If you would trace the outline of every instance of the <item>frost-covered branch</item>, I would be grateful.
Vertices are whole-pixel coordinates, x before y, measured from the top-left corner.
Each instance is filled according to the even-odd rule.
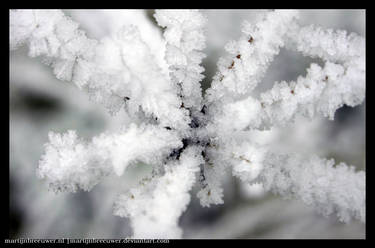
[[[93,100],[105,105],[112,114],[118,112],[125,103],[129,114],[141,114],[145,113],[148,118],[157,118],[159,123],[163,126],[169,126],[181,129],[186,129],[189,122],[188,111],[180,109],[181,101],[171,83],[161,71],[148,47],[142,40],[136,27],[132,26],[124,26],[115,34],[111,37],[103,38],[100,42],[87,38],[84,32],[78,28],[78,24],[73,21],[58,10],[10,10],[10,17],[11,32],[10,37],[10,48],[14,49],[24,44],[28,44],[30,57],[41,56],[46,63],[54,68],[54,73],[58,79],[72,81],[80,88],[86,89]]]
[[[280,50],[285,44],[284,38],[289,31],[291,23],[298,17],[298,11],[280,10],[279,11],[269,12],[258,22],[254,24],[245,21],[242,26],[242,35],[238,41],[230,41],[225,48],[229,55],[228,57],[220,58],[218,65],[218,73],[214,76],[211,88],[207,92],[207,98],[208,104],[214,103],[220,100],[225,102],[237,100],[241,96],[246,95],[253,90],[263,77],[267,69]]]
[[[295,49],[301,52],[306,56],[317,57],[322,59],[325,63],[323,68],[316,64],[312,64],[308,70],[305,77],[299,76],[296,82],[285,83],[287,82],[276,83],[274,87],[261,95],[261,104],[265,111],[261,116],[272,123],[279,123],[284,124],[292,119],[296,114],[300,113],[311,118],[318,113],[333,120],[335,111],[344,105],[353,107],[363,102],[365,95],[365,40],[361,37],[353,33],[347,36],[346,31],[338,30],[339,31],[325,30],[310,25],[309,27],[297,28],[297,31],[291,32],[288,45],[289,49]]]
[[[202,93],[200,83],[204,76],[201,73],[205,70],[200,64],[205,56],[201,51],[205,48],[205,44],[204,27],[207,20],[201,13],[196,10],[156,10],[155,18],[160,26],[165,27],[164,36],[167,42],[165,58],[169,66],[172,81],[178,85],[180,89],[180,93],[183,103],[183,108],[194,109],[196,111],[201,109]]]
[[[354,166],[347,166],[345,163],[335,164],[334,160],[322,159],[316,156],[306,159],[296,155],[279,155],[269,154],[265,160],[263,171],[260,176],[260,180],[263,184],[266,190],[270,190],[287,198],[294,197],[302,200],[305,204],[313,206],[316,210],[325,215],[336,213],[341,221],[347,222],[354,218],[359,220],[365,223],[365,208],[366,204],[365,193],[365,171],[360,171],[356,172]]]
[[[129,191],[119,196],[115,203],[114,212],[117,215],[130,218],[134,233],[132,238],[180,238],[182,235],[182,231],[178,226],[178,220],[180,216],[185,210],[190,200],[190,196],[189,192],[195,182],[196,173],[199,169],[199,165],[203,162],[200,154],[202,149],[192,146],[183,151],[179,160],[165,165],[165,174],[159,177],[147,178],[142,181],[138,187],[130,189]]]
[[[307,157],[296,154],[277,154],[268,150],[264,147],[248,142],[239,142],[234,139],[225,141],[221,146],[221,160],[225,162],[232,170],[233,175],[239,178],[246,183],[262,183],[265,190],[281,195],[286,198],[296,198],[302,200],[305,204],[310,205],[319,212],[327,216],[335,212],[341,221],[347,222],[354,218],[364,222],[365,220],[365,173],[362,171],[355,172],[355,167],[346,165],[345,163],[336,164],[333,159],[329,160],[320,158],[316,156]]]
[[[197,196],[200,200],[200,204],[205,207],[208,207],[212,204],[223,204],[223,194],[224,190],[223,190],[221,181],[226,170],[225,165],[220,159],[221,157],[211,143],[210,143],[203,152],[204,158],[204,162],[201,167],[200,174],[200,178],[199,178],[201,189],[198,191]]]
[[[345,31],[322,30],[321,28],[312,26],[306,27],[300,27],[294,18],[289,17],[290,22],[284,32],[284,36],[274,37],[270,40],[264,39],[262,45],[273,47],[275,40],[288,49],[302,52],[303,55],[322,59],[325,63],[323,68],[316,64],[311,64],[305,77],[299,76],[296,81],[275,83],[273,88],[261,94],[260,99],[249,96],[245,99],[241,99],[235,102],[222,100],[219,105],[210,105],[209,111],[215,113],[211,126],[215,125],[214,129],[218,129],[222,131],[267,128],[277,125],[284,125],[291,121],[299,114],[312,118],[317,114],[323,115],[333,119],[335,111],[345,104],[353,107],[363,102],[365,95],[365,39],[353,33],[348,36]],[[213,102],[223,98],[235,97],[235,93],[228,92],[219,94],[213,92],[222,92],[224,88],[236,89],[238,82],[245,81],[249,87],[261,79],[272,58],[267,54],[268,50],[256,49],[260,54],[254,58],[262,57],[268,58],[266,66],[260,67],[259,73],[256,79],[248,79],[242,73],[235,77],[227,77],[226,81],[221,82],[215,78],[209,98]],[[271,23],[280,23],[277,16],[269,14],[266,20]],[[233,72],[234,68],[224,68],[219,65],[219,71]],[[235,48],[237,43],[233,42],[227,45]],[[233,125],[231,119],[236,117],[238,121]],[[258,68],[255,66],[249,65],[245,68]],[[233,52],[237,50],[232,47],[229,51]],[[246,89],[241,89],[240,92],[246,93]],[[232,86],[225,86],[227,81]],[[279,53],[276,47],[275,54]],[[241,55],[241,60],[245,56]],[[251,43],[255,42],[253,38]]]
[[[124,128],[121,132],[112,134],[105,133],[93,138],[90,143],[78,138],[75,131],[69,131],[63,135],[50,132],[49,137],[49,143],[46,144],[45,153],[39,163],[38,172],[39,177],[46,180],[47,182],[54,191],[66,191],[75,192],[79,189],[89,191],[105,176],[107,176],[114,172],[117,176],[121,176],[126,168],[131,164],[135,162],[143,162],[152,165],[157,165],[162,163],[163,158],[173,150],[182,146],[179,135],[174,132],[154,126],[148,125],[137,126],[133,123],[129,128]]]

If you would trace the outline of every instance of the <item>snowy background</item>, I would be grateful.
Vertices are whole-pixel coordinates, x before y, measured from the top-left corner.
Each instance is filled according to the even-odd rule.
[[[129,121],[126,115],[110,116],[103,107],[90,101],[87,95],[68,83],[57,80],[52,74],[52,70],[37,59],[28,57],[26,48],[10,52],[10,186],[10,237],[37,238],[124,238],[131,234],[128,220],[112,215],[113,201],[119,187],[124,188],[134,185],[136,181],[148,172],[146,166],[130,167],[121,178],[110,178],[97,186],[90,192],[80,192],[75,194],[65,193],[56,194],[47,190],[46,185],[36,177],[36,169],[48,137],[48,131],[63,132],[69,129],[75,129],[82,137],[89,138],[106,130],[115,130],[123,123]],[[224,205],[202,208],[196,196],[197,189],[193,189],[192,200],[187,209],[180,219],[180,225],[184,231],[184,238],[365,238],[365,225],[358,222],[343,224],[337,221],[335,217],[325,218],[300,202],[284,200],[271,194],[263,194],[261,185],[251,186],[243,185],[239,180],[228,174],[225,181],[224,194]],[[262,142],[273,145],[274,149],[317,155],[356,166],[360,170],[365,170],[365,104],[354,108],[344,107],[337,111],[333,122],[319,117],[312,121],[301,119],[289,127],[260,134]],[[152,17],[153,10],[63,10],[66,14],[79,23],[89,38],[99,39],[109,35],[122,25],[132,23],[139,27],[143,38],[160,61],[163,57],[162,29],[158,28]],[[208,19],[206,57],[203,61],[206,77],[202,84],[204,89],[208,87],[216,69],[216,62],[224,52],[223,47],[228,41],[239,37],[242,20],[254,21],[257,10],[202,10]],[[317,24],[326,28],[343,29],[365,36],[365,10],[302,10],[300,21],[304,24]],[[321,62],[304,57],[300,54],[283,49],[273,62],[258,90],[262,91],[271,87],[274,81],[295,80],[299,74],[305,75],[305,71],[311,62]]]

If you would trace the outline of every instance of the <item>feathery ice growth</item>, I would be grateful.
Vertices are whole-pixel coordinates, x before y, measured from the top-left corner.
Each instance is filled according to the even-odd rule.
[[[88,38],[78,24],[59,10],[10,10],[10,50],[27,45],[29,57],[42,57],[43,62],[50,66],[58,79],[74,83],[78,88],[87,92],[92,100],[104,105],[112,115],[124,110],[133,122],[114,133],[106,132],[94,137],[91,141],[83,140],[72,129],[62,134],[51,132],[36,173],[52,190],[74,192],[81,190],[89,191],[104,178],[122,176],[130,165],[140,162],[153,166],[152,173],[135,187],[118,195],[114,202],[114,215],[130,218],[134,238],[181,238],[183,234],[177,222],[191,200],[189,192],[195,184],[200,188],[197,195],[203,207],[224,203],[221,176],[226,169],[247,184],[260,183],[267,190],[285,197],[298,199],[325,215],[336,214],[339,220],[347,222],[355,218],[365,223],[365,173],[343,163],[336,165],[334,161],[312,155],[308,158],[295,154],[280,154],[242,134],[256,130],[267,130],[292,123],[298,115],[313,118],[319,115],[333,119],[336,110],[345,105],[353,107],[363,103],[365,96],[365,38],[342,30],[325,29],[318,26],[300,26],[298,11],[290,10],[269,11],[261,14],[256,23],[244,22],[241,28],[242,34],[238,40],[229,42],[225,47],[227,55],[219,59],[215,76],[209,89],[203,95],[201,85],[204,69],[201,64],[204,57],[206,16],[196,10],[156,10],[154,17],[164,32],[165,57],[163,63],[156,59],[149,45],[142,38],[136,25],[123,26],[115,33],[100,40]],[[299,52],[308,57],[322,59],[323,66],[313,63],[308,67],[306,75],[289,82],[275,82],[273,87],[257,96],[252,93],[266,73],[268,68],[282,48]]]

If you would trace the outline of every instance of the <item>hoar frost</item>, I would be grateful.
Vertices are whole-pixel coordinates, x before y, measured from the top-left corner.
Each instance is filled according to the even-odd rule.
[[[151,165],[153,170],[151,175],[141,180],[137,186],[122,193],[115,199],[114,210],[115,215],[130,218],[134,238],[180,238],[183,234],[177,222],[191,200],[189,192],[197,182],[200,188],[197,195],[203,207],[223,203],[222,174],[227,170],[244,182],[262,184],[265,189],[287,198],[294,197],[315,208],[324,215],[335,213],[341,221],[347,222],[354,218],[365,223],[365,171],[356,172],[353,167],[314,156],[306,158],[296,154],[278,154],[240,134],[256,130],[265,130],[290,123],[299,115],[311,118],[320,115],[333,119],[335,111],[344,105],[355,106],[363,102],[365,95],[365,39],[353,33],[349,34],[341,30],[336,31],[315,26],[299,26],[298,11],[281,10],[268,12],[261,15],[257,23],[244,22],[241,29],[242,34],[237,41],[230,41],[225,47],[228,55],[219,59],[217,72],[204,97],[200,86],[204,69],[200,64],[205,56],[201,51],[205,48],[205,26],[207,19],[197,10],[157,10],[154,16],[159,25],[164,28],[165,48],[165,61],[168,66],[169,76],[165,71],[142,38],[136,26],[124,26],[111,36],[98,41],[87,37],[76,23],[59,10],[10,10],[10,46],[12,50],[24,45],[29,46],[29,56],[42,58],[44,63],[51,66],[56,77],[61,80],[71,81],[79,88],[88,92],[92,100],[104,105],[112,115],[124,110],[134,122],[115,133],[106,132],[95,137],[90,142],[79,138],[74,130],[61,135],[51,132],[38,168],[38,176],[47,182],[52,190],[75,192],[80,189],[89,191],[106,176],[121,176],[129,165],[141,162]],[[306,76],[299,76],[295,82],[275,82],[273,87],[257,96],[251,94],[282,47],[313,58],[320,58],[324,65],[310,64]]]

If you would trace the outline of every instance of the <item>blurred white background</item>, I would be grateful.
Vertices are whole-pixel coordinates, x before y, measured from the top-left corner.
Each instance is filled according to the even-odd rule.
[[[54,77],[50,68],[42,64],[40,59],[27,57],[26,47],[10,52],[10,218],[10,237],[37,238],[123,238],[132,234],[127,220],[112,215],[113,200],[116,194],[134,184],[138,178],[149,171],[143,165],[131,167],[122,178],[110,178],[94,188],[91,192],[81,192],[74,194],[49,192],[46,185],[36,177],[36,169],[43,150],[43,145],[48,139],[48,131],[63,132],[69,129],[75,129],[81,137],[89,138],[106,130],[116,130],[120,125],[129,121],[123,113],[113,117],[108,114],[103,107],[89,101],[88,96],[69,83],[60,81]],[[338,222],[334,216],[326,218],[299,202],[286,200],[274,195],[262,192],[261,185],[250,186],[244,185],[228,173],[224,181],[224,205],[202,208],[195,196],[197,189],[192,191],[192,200],[187,210],[180,219],[185,238],[365,238],[365,225],[358,222],[346,224]],[[358,169],[365,170],[365,104],[354,108],[345,107],[336,112],[334,122],[320,117],[312,121],[301,118],[294,124],[286,128],[254,133],[258,140],[265,144],[272,144],[272,149],[318,155],[356,166]],[[162,32],[153,19],[153,10],[64,10],[64,12],[78,22],[89,37],[99,39],[109,35],[122,25],[133,24],[139,26],[143,39],[147,42],[159,61],[163,60],[163,47]],[[224,55],[224,45],[230,40],[240,37],[241,24],[243,20],[254,21],[257,10],[202,10],[208,19],[206,58],[203,62],[206,79],[202,82],[203,88],[207,88],[216,69],[216,63],[219,57]],[[301,24],[317,24],[326,28],[343,29],[365,36],[365,10],[301,10]],[[300,54],[282,49],[279,56],[274,60],[266,76],[257,90],[261,91],[270,88],[275,81],[294,80],[305,71],[311,62],[321,63],[321,61],[304,57]]]

